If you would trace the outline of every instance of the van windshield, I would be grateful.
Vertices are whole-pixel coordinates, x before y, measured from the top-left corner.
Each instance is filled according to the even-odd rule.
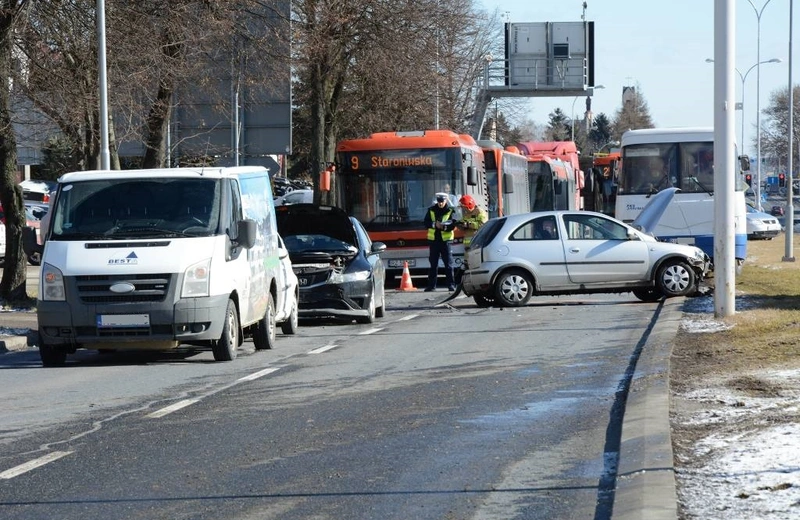
[[[220,182],[214,179],[198,179],[176,178],[140,179],[118,179],[83,181],[62,185],[52,216],[52,240],[65,240],[178,237],[183,236],[209,236],[217,233],[220,217]]]

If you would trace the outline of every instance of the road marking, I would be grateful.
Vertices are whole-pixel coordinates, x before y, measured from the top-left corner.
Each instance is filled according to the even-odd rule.
[[[146,416],[148,418],[160,418],[166,415],[191,405],[197,403],[201,399],[187,399],[172,404],[166,407],[151,413]]]
[[[270,367],[272,368],[267,368],[249,375],[241,378],[236,381],[251,381],[274,372],[278,371],[281,367]]]
[[[405,316],[397,320],[398,322],[401,321],[407,321],[415,318],[419,316],[417,314],[413,314],[411,315]]]
[[[309,354],[319,354],[338,347],[339,346],[335,344],[331,344],[325,346],[314,349],[310,351],[309,350]]]
[[[381,331],[385,329],[383,328],[372,328],[359,333],[358,335],[368,335],[376,333]]]
[[[0,473],[0,479],[10,479],[56,460],[73,453],[73,451],[56,451],[42,457],[30,461]]]

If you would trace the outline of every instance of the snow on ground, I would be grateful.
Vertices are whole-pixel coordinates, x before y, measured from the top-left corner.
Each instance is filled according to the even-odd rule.
[[[685,518],[709,520],[717,519],[734,520],[777,520],[800,519],[800,424],[792,421],[785,422],[771,421],[770,417],[781,416],[797,417],[800,403],[796,394],[773,398],[753,398],[715,385],[709,380],[710,387],[698,390],[684,397],[709,404],[708,408],[701,407],[685,424],[720,425],[720,429],[697,443],[694,448],[697,459],[677,464],[678,496]],[[724,330],[728,326],[713,319],[713,303],[709,305],[710,298],[698,298],[689,302],[681,324],[683,330],[691,332],[710,332]],[[759,373],[760,377],[790,388],[800,387],[800,370]],[[742,421],[752,421],[752,427],[735,428],[733,433],[724,427]],[[706,461],[696,468],[697,461]]]

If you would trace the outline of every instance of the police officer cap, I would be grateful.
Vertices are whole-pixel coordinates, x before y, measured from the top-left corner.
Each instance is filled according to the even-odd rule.
[[[443,192],[439,192],[438,194],[437,192],[435,197],[437,202],[446,201],[450,200],[448,194]]]

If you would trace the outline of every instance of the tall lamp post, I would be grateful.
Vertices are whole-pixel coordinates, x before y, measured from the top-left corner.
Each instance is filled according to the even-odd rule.
[[[575,117],[574,119],[575,111],[574,113],[575,107],[575,102],[580,98],[584,96],[576,96],[573,101],[571,111],[571,141],[575,142],[574,141],[575,133]],[[603,85],[595,85],[592,89],[603,89],[606,87]]]
[[[757,188],[755,192],[757,197],[756,205],[758,210],[762,210],[761,201],[761,140],[760,109],[760,28],[761,16],[764,10],[771,0],[766,0],[760,10],[754,5],[752,0],[747,1],[753,8],[757,17],[757,95],[756,105],[757,107],[757,172],[756,176],[757,182]]]
[[[741,120],[741,129],[740,154],[744,154],[744,148],[745,144],[744,135],[745,122],[744,109],[745,84],[747,77],[752,70],[761,64],[770,63],[780,63],[783,61],[779,58],[773,58],[769,60],[765,60],[753,65],[743,74],[739,70],[738,68],[735,69],[740,78],[742,84],[742,88],[741,90],[742,94],[740,106],[736,108],[742,111]],[[708,63],[713,63],[714,59],[708,58],[704,61]]]

